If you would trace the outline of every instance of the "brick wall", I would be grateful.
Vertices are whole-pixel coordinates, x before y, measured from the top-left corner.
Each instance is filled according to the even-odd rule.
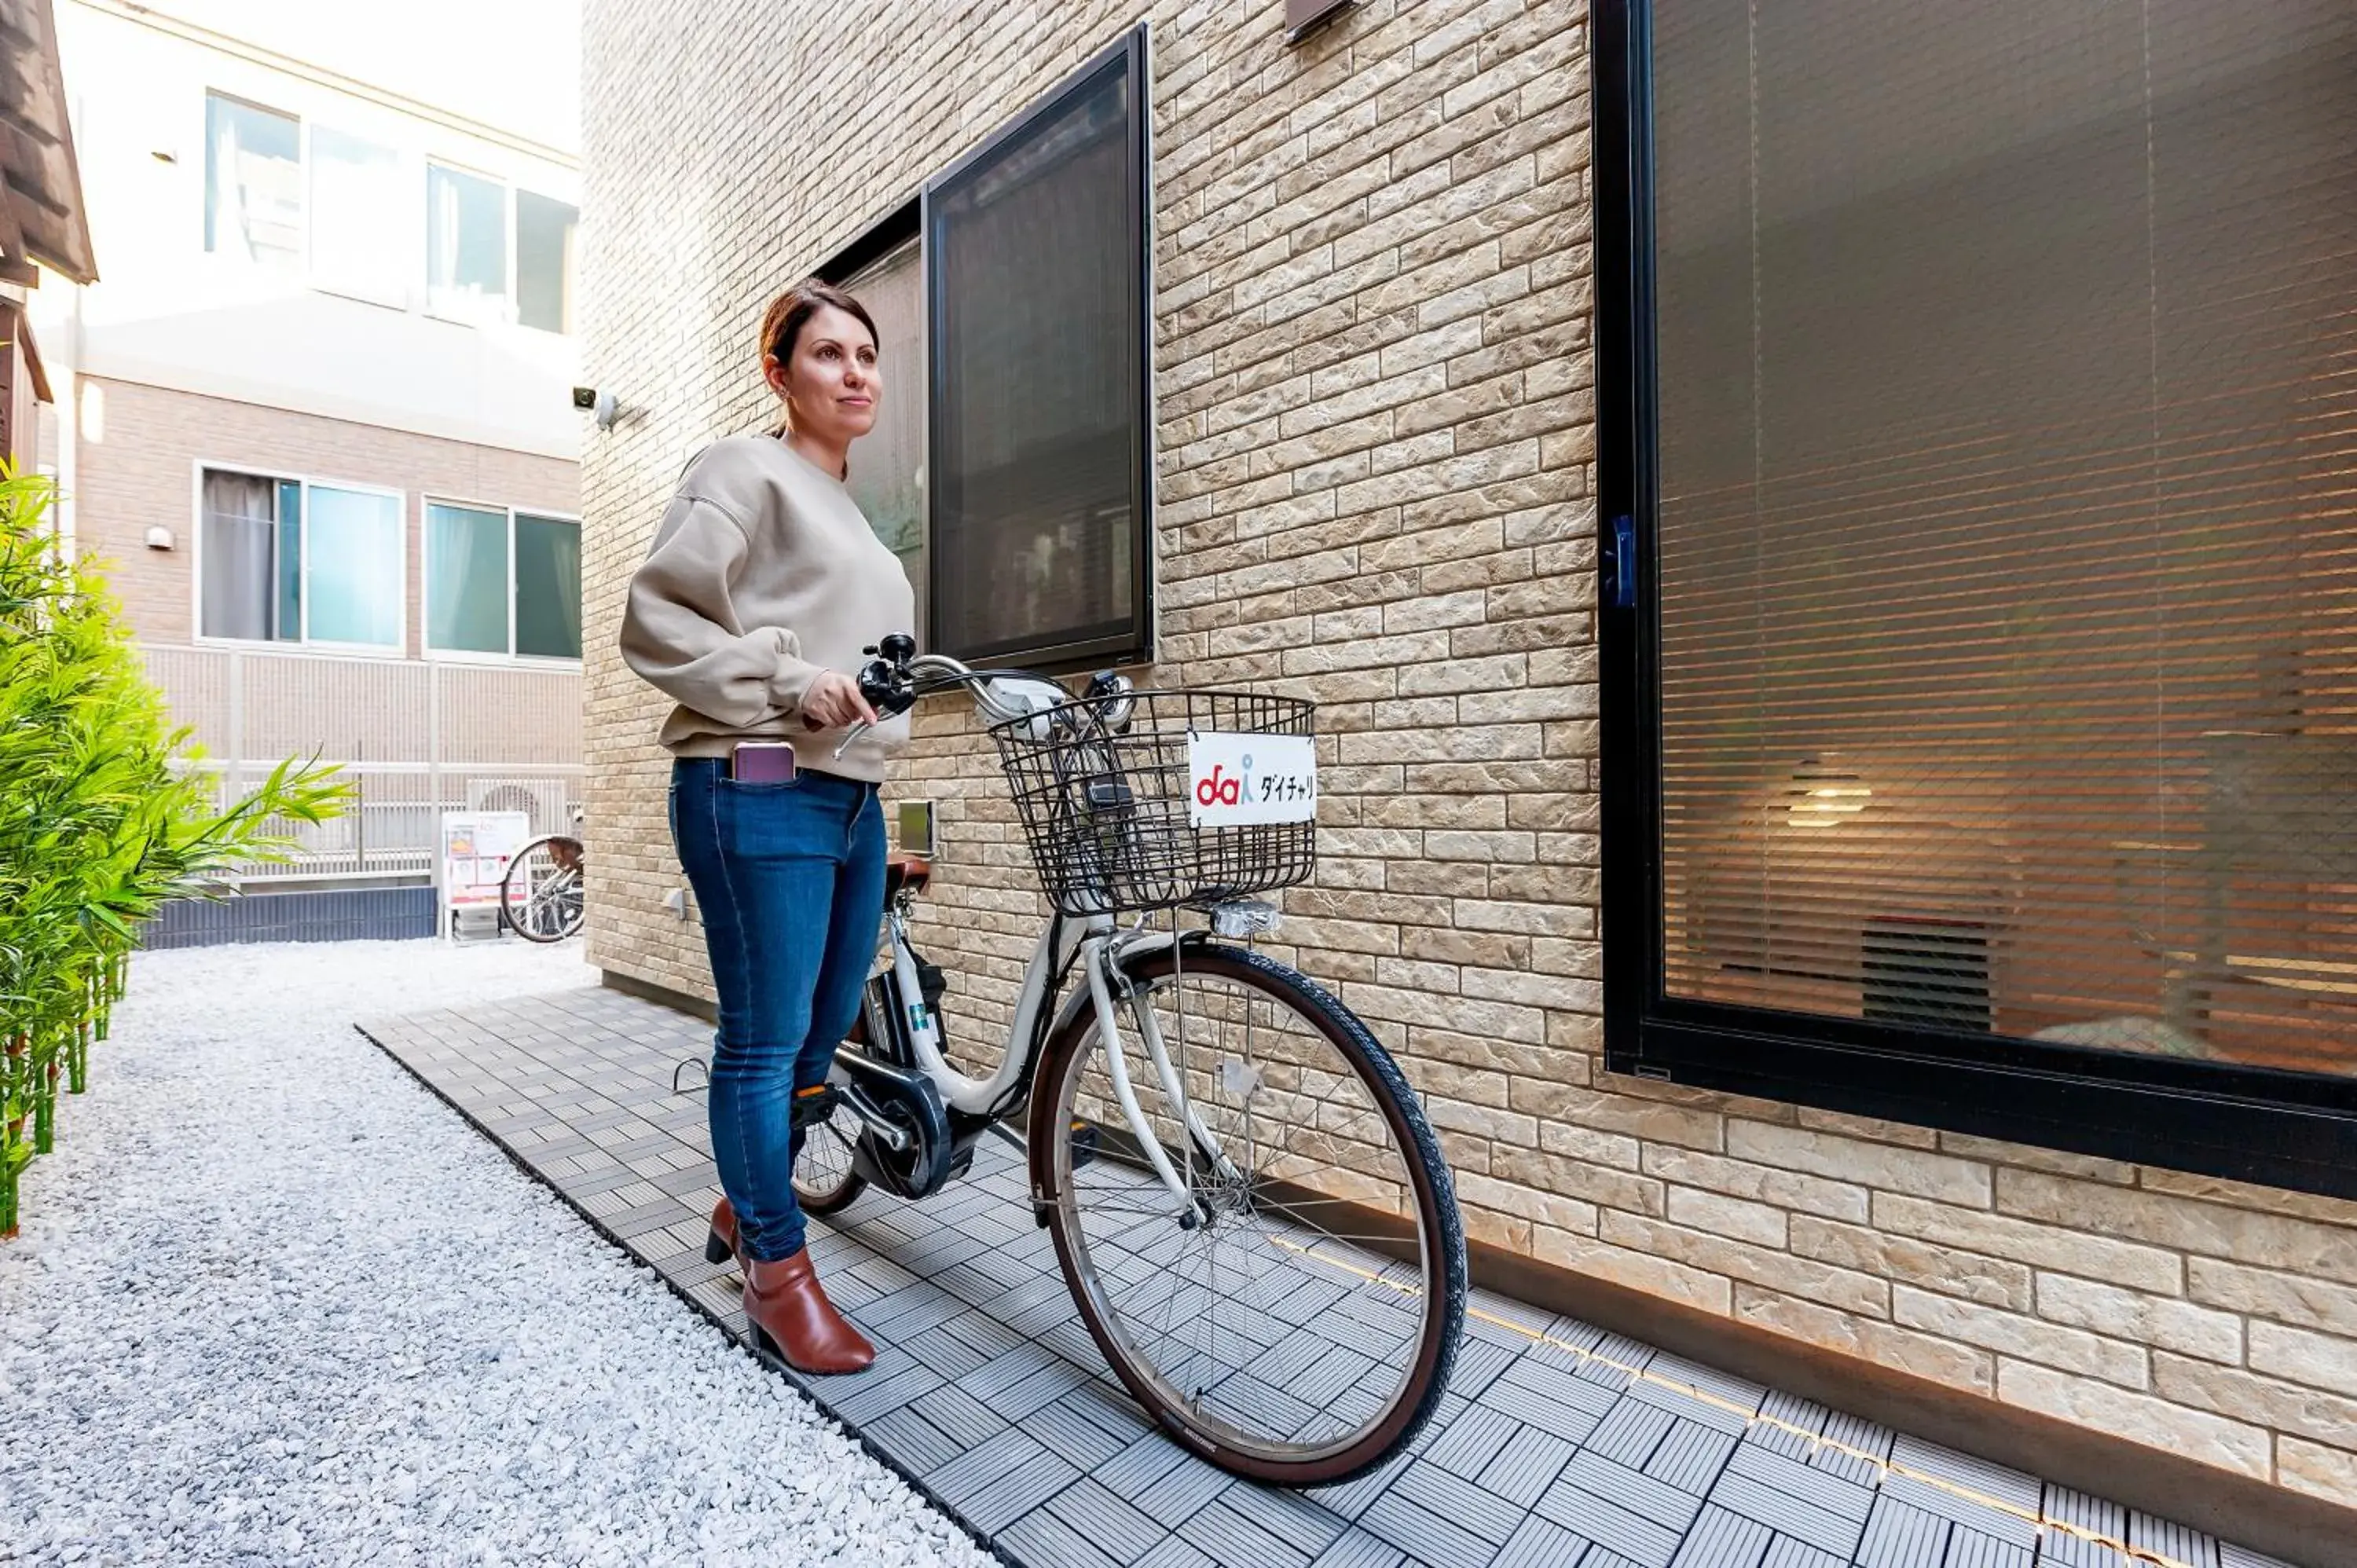
[[[1408,1068],[1444,1134],[1475,1235],[1511,1250],[2346,1503],[2357,1503],[2357,1206],[1609,1077],[1600,1070],[1589,188],[1585,13],[1564,0],[1366,0],[1299,50],[1283,45],[1277,4],[1153,4],[1161,682],[1265,682],[1319,699],[1325,796],[1319,880],[1286,897],[1293,953],[1359,1010]],[[590,953],[609,971],[708,995],[699,932],[660,906],[680,878],[664,828],[658,700],[611,653],[622,592],[683,462],[704,442],[765,417],[750,337],[765,300],[1116,35],[1136,11],[1099,2],[971,8],[955,27],[866,31],[857,7],[716,0],[687,19],[651,0],[590,0],[585,37],[589,373],[630,412],[585,458],[588,753],[599,842]],[[952,972],[950,1025],[971,1039],[1005,1022],[1025,941],[1007,929],[1036,910],[985,741],[947,707],[922,714],[899,790],[940,800],[943,850],[922,944]]]

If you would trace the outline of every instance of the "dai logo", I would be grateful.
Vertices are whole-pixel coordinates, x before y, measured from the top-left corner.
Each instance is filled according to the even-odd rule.
[[[1226,775],[1224,764],[1214,763],[1209,774],[1199,779],[1196,785],[1195,795],[1197,804],[1202,807],[1236,806],[1250,799],[1247,784],[1252,760],[1248,755],[1242,758],[1243,778]]]

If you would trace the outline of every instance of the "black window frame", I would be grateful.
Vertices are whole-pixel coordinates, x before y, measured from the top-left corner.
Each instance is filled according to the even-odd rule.
[[[1653,337],[1649,0],[1598,0],[1593,14],[1599,540],[1598,560],[1604,1036],[1607,1070],[1926,1127],[2346,1198],[2357,1198],[2357,1079],[2172,1058],[1670,997],[1663,983],[1659,623],[1655,555],[1657,410]]]
[[[918,199],[927,324],[927,648],[985,664],[1015,661],[1050,671],[1096,665],[1151,663],[1156,652],[1154,554],[1153,306],[1150,217],[1150,104],[1146,25],[1140,23],[925,182]],[[944,450],[944,370],[936,346],[945,340],[943,292],[937,261],[942,253],[935,198],[943,187],[993,156],[1035,124],[1115,73],[1127,74],[1131,86],[1126,158],[1128,167],[1127,242],[1136,266],[1134,320],[1136,373],[1132,445],[1132,600],[1128,626],[1092,636],[1073,628],[1050,628],[1022,643],[975,649],[945,647],[942,639],[942,607],[955,585],[943,581],[939,455]]]

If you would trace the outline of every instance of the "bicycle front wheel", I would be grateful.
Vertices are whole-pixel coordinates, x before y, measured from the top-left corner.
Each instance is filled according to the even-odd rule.
[[[529,841],[512,858],[501,881],[501,912],[511,928],[528,940],[550,944],[578,933],[586,916],[584,847],[579,840],[565,835],[547,835]]]
[[[1215,1465],[1257,1480],[1295,1487],[1340,1482],[1379,1465],[1410,1442],[1437,1407],[1461,1333],[1467,1275],[1461,1222],[1439,1145],[1400,1070],[1355,1015],[1300,973],[1240,949],[1194,945],[1131,961],[1116,1048],[1140,1117],[1192,1198],[1183,1205],[1158,1176],[1127,1112],[1093,1009],[1079,1013],[1044,1056],[1030,1148],[1058,1257],[1087,1325],[1122,1383],[1168,1431]]]

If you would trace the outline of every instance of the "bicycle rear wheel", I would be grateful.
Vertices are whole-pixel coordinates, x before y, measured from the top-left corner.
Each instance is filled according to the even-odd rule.
[[[528,842],[512,858],[501,880],[501,916],[519,935],[537,943],[553,943],[578,933],[586,916],[584,845],[568,835],[545,835]]]
[[[1123,1111],[1093,1010],[1082,1010],[1047,1048],[1034,1105],[1031,1159],[1060,1261],[1084,1320],[1123,1384],[1171,1434],[1217,1465],[1254,1479],[1294,1487],[1340,1482],[1379,1465],[1410,1442],[1438,1405],[1461,1333],[1467,1275],[1461,1223],[1439,1145],[1399,1069],[1354,1015],[1298,972],[1239,949],[1206,945],[1142,956],[1124,966],[1133,992],[1118,1029],[1125,1074],[1145,1120],[1196,1200],[1185,1209],[1158,1178]],[[1188,1104],[1177,1104],[1145,1047],[1139,1010],[1149,1011]]]

